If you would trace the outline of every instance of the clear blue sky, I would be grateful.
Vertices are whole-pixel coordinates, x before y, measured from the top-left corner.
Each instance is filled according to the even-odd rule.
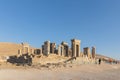
[[[14,42],[16,43],[27,42],[33,46],[36,47],[41,47],[44,41],[49,40],[52,42],[56,42],[58,44],[62,43],[61,42],[61,41],[65,41],[69,43],[69,45],[71,45],[70,41],[72,38],[76,38],[81,40],[81,51],[83,47],[89,47],[96,46],[97,50],[97,53],[115,57],[116,58],[120,59],[120,0],[0,0],[0,42]]]

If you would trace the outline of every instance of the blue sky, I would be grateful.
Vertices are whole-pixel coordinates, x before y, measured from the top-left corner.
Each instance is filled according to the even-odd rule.
[[[97,50],[97,53],[102,54],[109,56],[111,56],[115,58],[120,59],[120,35],[119,37],[120,31],[120,0],[0,0],[0,42],[14,42],[16,43],[27,42],[33,46],[36,47],[41,47],[44,41],[49,40],[52,42],[57,42],[55,43],[59,44],[63,41],[65,41],[69,43],[70,46],[71,44],[70,40],[73,38],[76,38],[81,40],[81,51],[83,47],[89,47],[96,46]]]

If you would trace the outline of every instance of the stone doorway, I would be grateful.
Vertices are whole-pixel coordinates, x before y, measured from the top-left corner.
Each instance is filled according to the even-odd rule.
[[[76,57],[79,57],[79,45],[76,45]]]

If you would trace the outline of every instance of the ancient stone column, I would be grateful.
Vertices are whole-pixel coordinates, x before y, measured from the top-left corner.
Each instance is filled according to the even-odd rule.
[[[58,51],[57,53],[60,57],[61,50],[60,45],[58,45]]]
[[[28,54],[30,50],[30,47],[28,43],[21,43],[22,45],[22,54]]]
[[[69,55],[69,48],[68,43],[64,42],[62,42],[61,45],[63,46],[64,52],[65,53],[63,53],[65,57],[68,57]]]
[[[94,60],[96,53],[96,48],[94,47],[92,47],[92,57]]]
[[[44,53],[45,55],[49,55],[50,53],[50,41],[46,41],[45,43],[44,41]]]
[[[85,47],[84,49],[83,47],[83,51],[84,55],[88,57],[89,59],[91,57],[90,48],[89,47]]]
[[[58,55],[60,56],[64,56],[64,46],[63,45],[59,45],[58,48]]]
[[[72,56],[70,57],[79,57],[80,55],[80,40],[72,39],[71,42],[72,46],[71,44],[72,52]]]
[[[55,53],[56,48],[56,44],[54,43],[50,43],[50,53]]]

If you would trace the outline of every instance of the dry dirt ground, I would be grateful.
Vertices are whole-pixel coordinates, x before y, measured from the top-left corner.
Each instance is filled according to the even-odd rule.
[[[119,77],[120,71],[120,64],[103,64],[99,65],[95,64],[86,64],[82,65],[72,65],[72,67],[64,67],[51,69],[47,68],[37,69],[33,67],[27,67],[29,66],[23,67],[10,67],[10,66],[8,67],[0,66],[0,80],[120,80],[120,75]]]

